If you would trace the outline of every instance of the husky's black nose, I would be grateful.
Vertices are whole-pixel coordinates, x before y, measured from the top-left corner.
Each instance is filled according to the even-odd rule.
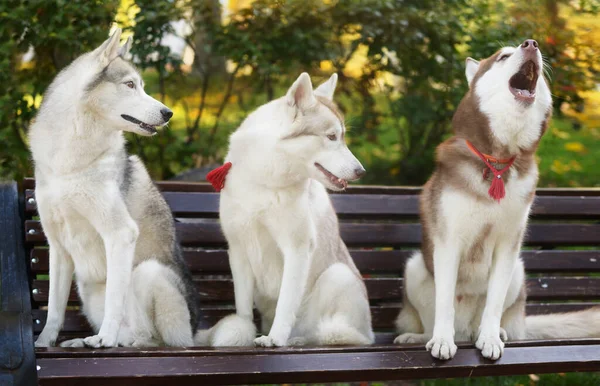
[[[522,48],[527,51],[534,51],[538,49],[538,42],[532,39],[526,39],[521,45]]]
[[[360,168],[355,169],[355,171],[354,171],[357,178],[360,178],[365,175],[366,171],[364,168],[360,167]]]
[[[172,116],[173,116],[173,112],[169,109],[167,108],[163,108],[165,109],[161,109],[161,111],[160,111],[165,122],[169,121]]]

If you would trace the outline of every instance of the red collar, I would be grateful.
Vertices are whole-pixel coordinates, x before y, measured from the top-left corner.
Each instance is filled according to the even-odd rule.
[[[465,140],[468,148],[483,161],[494,176],[488,193],[490,197],[499,202],[504,198],[505,194],[504,182],[501,175],[508,171],[516,159],[516,155],[509,159],[498,159],[489,155],[482,153],[469,141]],[[490,163],[507,164],[502,170],[498,170]],[[484,177],[487,175],[487,169],[484,173]]]
[[[498,159],[490,155],[483,153],[479,152],[470,141],[466,140],[465,140],[468,147],[473,153],[477,155],[483,160],[483,158],[489,162],[491,163],[504,164],[512,163],[516,157],[514,157],[506,159]]]

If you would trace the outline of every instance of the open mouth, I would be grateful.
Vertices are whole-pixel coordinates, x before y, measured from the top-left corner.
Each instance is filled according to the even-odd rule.
[[[512,76],[509,81],[509,88],[511,92],[517,100],[527,103],[532,103],[535,99],[535,90],[539,73],[537,64],[533,60],[529,60],[523,64],[517,73]]]
[[[321,165],[318,163],[313,164],[321,171],[334,186],[340,189],[345,189],[347,186],[347,181],[343,179],[339,178],[330,172]]]
[[[155,126],[150,125],[139,120],[131,116],[122,113],[121,117],[126,120],[133,123],[138,125],[141,128],[147,132],[151,134],[156,134],[157,132]]]

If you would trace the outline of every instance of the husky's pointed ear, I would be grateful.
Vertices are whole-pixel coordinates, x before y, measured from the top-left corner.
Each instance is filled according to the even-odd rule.
[[[479,68],[480,62],[470,57],[469,56],[466,60],[466,72],[465,70],[467,80],[470,87],[470,85],[473,79]]]
[[[129,36],[124,45],[120,47],[119,53],[118,55],[122,58],[124,58],[129,52],[132,46],[132,36]]]
[[[295,106],[303,110],[313,106],[316,102],[313,92],[311,80],[309,75],[304,71],[297,79],[289,89],[286,95],[286,99],[289,106]]]
[[[97,50],[98,52],[99,58],[103,65],[105,65],[119,56],[120,50],[120,39],[122,31],[119,27],[113,33]]]
[[[314,94],[320,96],[327,98],[329,100],[333,100],[333,96],[336,88],[338,77],[335,72],[327,81],[323,83],[314,90]]]

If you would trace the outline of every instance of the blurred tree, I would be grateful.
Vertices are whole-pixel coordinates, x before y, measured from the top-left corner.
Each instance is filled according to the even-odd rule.
[[[108,37],[107,33],[116,11],[118,1],[78,0],[35,0],[23,1],[5,0],[0,3],[0,81],[1,86],[0,103],[0,170],[0,179],[20,177],[32,173],[27,146],[26,132],[30,122],[34,116],[40,100],[36,97],[42,94],[56,73],[81,53],[94,47]],[[22,59],[26,53],[31,57],[31,62],[24,63]]]
[[[452,113],[465,91],[464,57],[487,58],[502,44],[517,44],[529,36],[537,39],[552,68],[552,86],[557,108],[564,102],[577,110],[582,96],[598,83],[598,24],[595,18],[600,8],[597,1],[545,0],[518,2],[483,0],[254,0],[231,0],[226,17],[220,17],[224,7],[219,0],[83,0],[21,1],[7,0],[0,4],[0,82],[4,86],[0,99],[0,175],[19,178],[31,172],[26,145],[26,130],[41,99],[41,94],[57,71],[76,56],[103,41],[119,4],[125,9],[115,20],[134,34],[133,57],[143,70],[148,90],[177,111],[170,128],[150,140],[129,135],[131,151],[143,157],[154,179],[168,178],[188,168],[217,162],[223,157],[228,135],[253,108],[282,94],[301,71],[309,71],[316,83],[336,70],[340,77],[337,100],[347,115],[352,148],[369,169],[364,183],[421,184],[432,170],[434,148],[449,132]],[[186,66],[163,42],[175,34],[174,23],[188,23],[181,36],[194,54],[194,65]],[[21,60],[30,47],[34,58],[30,63]]]
[[[157,92],[160,101],[166,104],[166,98],[174,89],[167,84],[176,83],[182,76],[180,69],[182,62],[180,56],[173,53],[169,47],[163,44],[164,39],[169,35],[176,35],[172,23],[183,18],[185,8],[175,6],[171,1],[137,0],[128,6],[134,9],[134,18],[128,30],[132,32],[134,39],[131,51],[134,61],[141,70],[151,69],[157,80],[158,90],[148,90]],[[183,139],[166,126],[157,137],[144,137],[126,132],[131,152],[140,156],[156,179],[163,179],[192,166],[190,159],[194,149],[182,146]],[[180,160],[178,165],[174,165],[173,158]]]
[[[462,12],[468,5],[467,1],[455,0],[451,1],[419,0],[398,2],[382,0],[339,0],[332,11],[332,22],[336,31],[334,35],[337,49],[334,66],[343,72],[352,58],[366,46],[366,60],[361,69],[361,74],[355,78],[341,77],[348,91],[359,98],[352,106],[359,106],[356,110],[363,110],[355,131],[363,136],[364,140],[381,147],[393,147],[389,137],[381,143],[379,134],[384,120],[397,130],[397,150],[390,158],[390,152],[382,151],[379,161],[374,160],[375,173],[366,176],[365,181],[410,184],[421,184],[433,166],[433,150],[448,130],[454,107],[465,89],[461,85],[463,64],[457,47],[465,33]],[[390,98],[386,112],[386,100],[376,100],[376,95],[382,91],[376,87],[384,74],[390,74],[392,80],[384,85]]]
[[[582,94],[594,88],[599,81],[600,66],[597,59],[600,52],[600,43],[590,33],[594,17],[592,16],[586,24],[581,25],[581,15],[597,15],[600,10],[600,1],[543,0],[532,0],[525,2],[508,2],[479,1],[480,14],[485,15],[483,19],[475,20],[475,26],[471,30],[471,51],[482,53],[483,58],[497,49],[497,41],[509,45],[516,45],[527,38],[537,39],[545,60],[547,73],[552,91],[555,114],[561,115],[561,106],[565,103],[580,109],[583,101]],[[484,54],[484,49],[489,52]]]

